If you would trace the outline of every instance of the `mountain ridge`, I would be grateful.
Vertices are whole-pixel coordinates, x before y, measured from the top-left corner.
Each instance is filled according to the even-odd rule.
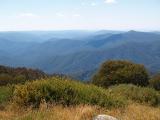
[[[28,42],[22,41],[24,42],[18,42],[15,40],[11,40],[7,41],[7,45],[0,44],[1,51],[0,56],[0,64],[11,65],[17,67],[21,66],[41,69],[46,72],[51,73],[59,73],[73,75],[82,73],[84,76],[88,73],[90,74],[88,78],[91,77],[91,73],[96,71],[99,65],[104,61],[110,59],[124,59],[133,61],[139,63],[145,64],[149,70],[153,73],[159,72],[160,68],[160,53],[160,35],[155,33],[149,32],[140,32],[131,30],[133,31],[113,33],[109,32],[104,35],[105,31],[95,32],[92,33],[91,36],[82,36],[83,39],[81,41],[79,38],[75,39],[67,39],[69,38],[64,39],[56,38],[52,36],[49,40],[48,38],[43,42]],[[0,38],[0,42],[5,42],[4,38]]]

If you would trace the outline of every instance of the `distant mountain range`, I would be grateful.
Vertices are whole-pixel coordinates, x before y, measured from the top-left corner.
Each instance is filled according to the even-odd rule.
[[[126,32],[122,31],[109,31],[103,30],[101,31],[50,31],[16,32],[0,32],[0,64],[15,67],[25,67],[36,68],[41,69],[48,73],[68,74],[78,79],[86,80],[90,78],[94,72],[98,69],[99,65],[103,62],[110,59],[121,59],[130,60],[139,63],[145,64],[148,69],[149,69],[151,73],[155,73],[160,72],[160,36],[159,32],[146,32],[130,31]]]

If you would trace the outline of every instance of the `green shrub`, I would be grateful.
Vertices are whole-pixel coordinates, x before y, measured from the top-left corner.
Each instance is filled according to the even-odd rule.
[[[112,85],[121,84],[129,84],[129,83],[142,86],[146,86],[148,83],[148,73],[144,66],[139,64],[135,64],[131,62],[127,61],[108,61],[103,63],[99,71],[95,74],[93,78],[92,83],[99,86],[107,87]]]
[[[149,80],[150,86],[156,89],[156,90],[160,90],[160,74],[156,74],[158,75],[153,76],[151,80]]]
[[[22,84],[26,82],[27,81],[31,81],[37,79],[48,77],[49,77],[48,75],[43,72],[39,70],[35,70],[24,68],[14,68],[3,66],[0,65],[0,86],[3,86],[15,84],[20,84],[18,83]]]
[[[0,76],[0,84],[1,86],[6,85],[9,83],[12,83],[13,79],[12,81],[12,76],[8,74],[4,73],[1,73]]]
[[[24,81],[27,81],[24,75],[18,75],[14,77],[8,74],[2,74],[4,73],[0,74],[0,86],[5,86],[13,84],[24,83],[26,82]]]
[[[85,84],[74,81],[68,80],[65,78],[59,78],[56,77],[52,78],[44,80],[40,80],[26,83],[25,85],[16,85],[13,94],[13,101],[20,105],[30,106],[31,105],[37,107],[38,107],[41,101],[41,100],[45,100],[48,103],[53,103],[62,104],[67,106],[71,105],[84,104],[98,105],[104,107],[118,107],[123,106],[127,103],[120,97],[115,97],[106,92],[106,90],[95,86],[93,85],[85,85]]]
[[[135,101],[141,103],[145,103],[153,106],[160,105],[160,94],[155,90],[151,88],[143,87],[139,87],[132,85],[127,85],[123,84],[123,85],[114,86],[110,88],[109,89],[109,90],[113,95],[118,96],[122,96],[126,97],[126,99]]]
[[[4,87],[0,87],[0,104],[1,104],[8,101],[12,94],[12,91],[10,87],[6,86]]]

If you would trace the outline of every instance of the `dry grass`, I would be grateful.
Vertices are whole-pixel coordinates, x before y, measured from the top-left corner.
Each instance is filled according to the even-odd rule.
[[[122,109],[112,110],[107,112],[108,114],[116,117],[120,119],[121,120],[160,120],[160,108],[156,108],[148,106],[137,104],[132,104],[130,105],[123,110]]]
[[[54,106],[50,107],[47,109],[44,107],[38,110],[26,110],[18,108],[14,108],[14,112],[10,110],[4,111],[0,111],[0,120],[92,120],[92,118],[98,114],[106,114],[111,115],[120,119],[121,120],[160,120],[160,108],[156,108],[142,105],[136,104],[132,104],[130,105],[124,109],[116,109],[108,110],[100,108],[93,106],[82,105],[74,107],[70,107]]]

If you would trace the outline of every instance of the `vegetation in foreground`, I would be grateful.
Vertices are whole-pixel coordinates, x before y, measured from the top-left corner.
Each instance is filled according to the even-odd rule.
[[[153,106],[160,106],[160,93],[152,88],[146,87],[139,87],[134,85],[128,84],[130,85],[124,84],[120,84],[122,85],[113,86],[108,89],[108,92],[109,90],[112,95],[113,93],[113,96],[122,96],[126,98],[127,100],[132,101],[143,104],[145,104]]]
[[[113,95],[108,92],[104,89],[93,85],[88,85],[78,82],[69,80],[69,79],[64,78],[60,78],[54,77],[55,78],[50,78],[48,79],[35,81],[26,83],[25,85],[19,85],[15,86],[15,88],[13,92],[13,101],[17,104],[23,106],[32,106],[37,107],[40,105],[41,101],[45,101],[47,103],[52,103],[61,104],[65,106],[82,104],[97,105],[103,107],[111,108],[114,107],[121,107],[125,106],[126,102],[122,97],[113,96]]]
[[[81,105],[75,106],[66,107],[58,105],[54,106],[51,107],[47,109],[42,107],[41,109],[37,110],[30,109],[26,110],[18,108],[18,109],[14,107],[14,111],[9,109],[9,107],[7,111],[0,111],[0,120],[43,120],[92,120],[92,118],[99,114],[107,114],[115,117],[121,120],[159,120],[160,118],[160,108],[157,108],[144,105],[136,104],[131,104],[126,107],[122,109],[119,108],[115,109],[107,110],[109,109],[100,108],[96,106]]]
[[[149,82],[151,87],[157,90],[160,90],[160,73],[159,73],[155,75],[150,79],[150,81]]]
[[[11,87],[7,86],[2,86],[4,87],[0,87],[0,106],[5,103],[8,102],[12,95],[12,91]]]
[[[123,85],[113,86],[107,89],[102,88],[92,85],[88,85],[81,83],[62,78],[54,78],[46,80],[40,80],[29,82],[23,85],[15,85],[13,93],[11,97],[13,101],[8,102],[9,104],[0,111],[0,119],[3,120],[15,120],[13,119],[20,120],[56,120],[60,118],[63,120],[91,120],[95,116],[99,114],[106,114],[111,115],[120,119],[127,120],[156,120],[160,119],[160,109],[159,104],[160,96],[159,92],[151,88],[142,87],[138,87],[134,85]],[[2,89],[11,89],[11,87],[5,87]],[[38,105],[37,108],[32,108],[36,106],[34,105]],[[4,96],[9,94],[3,94]],[[8,100],[7,96],[5,100]],[[75,93],[76,91],[77,95]]]
[[[123,84],[132,84],[140,86],[146,86],[148,85],[149,75],[147,69],[143,66],[145,65],[137,64],[136,64],[132,62],[128,61],[124,61],[120,60],[116,61],[110,60],[112,61],[107,61],[102,64],[99,71],[93,77],[92,83],[96,85],[104,87],[108,87],[112,85]]]
[[[36,70],[24,68],[15,68],[3,66],[0,66],[0,86],[5,86],[9,84],[14,84],[25,83],[27,81],[36,80],[34,79],[39,79],[47,77],[47,76],[48,75],[43,72],[39,70]]]
[[[87,84],[72,80],[66,77],[49,77],[44,79],[44,76],[41,76],[39,80],[39,75],[36,76],[37,80],[27,80],[25,79],[24,83],[20,81],[12,83],[7,79],[4,80],[5,77],[1,77],[2,83],[6,83],[9,85],[0,86],[0,119],[5,120],[3,119],[14,120],[14,119],[21,120],[35,120],[56,119],[60,118],[63,120],[91,120],[95,115],[100,114],[108,114],[123,120],[156,120],[160,119],[160,101],[159,82],[159,76],[157,75],[153,77],[149,80],[149,75],[147,71],[143,65],[136,64],[126,61],[108,61],[104,63],[100,69],[94,77],[92,81],[95,85],[91,84],[92,83]],[[5,71],[3,70],[2,76]],[[17,72],[15,75],[18,75]],[[14,78],[13,74],[12,78]]]

